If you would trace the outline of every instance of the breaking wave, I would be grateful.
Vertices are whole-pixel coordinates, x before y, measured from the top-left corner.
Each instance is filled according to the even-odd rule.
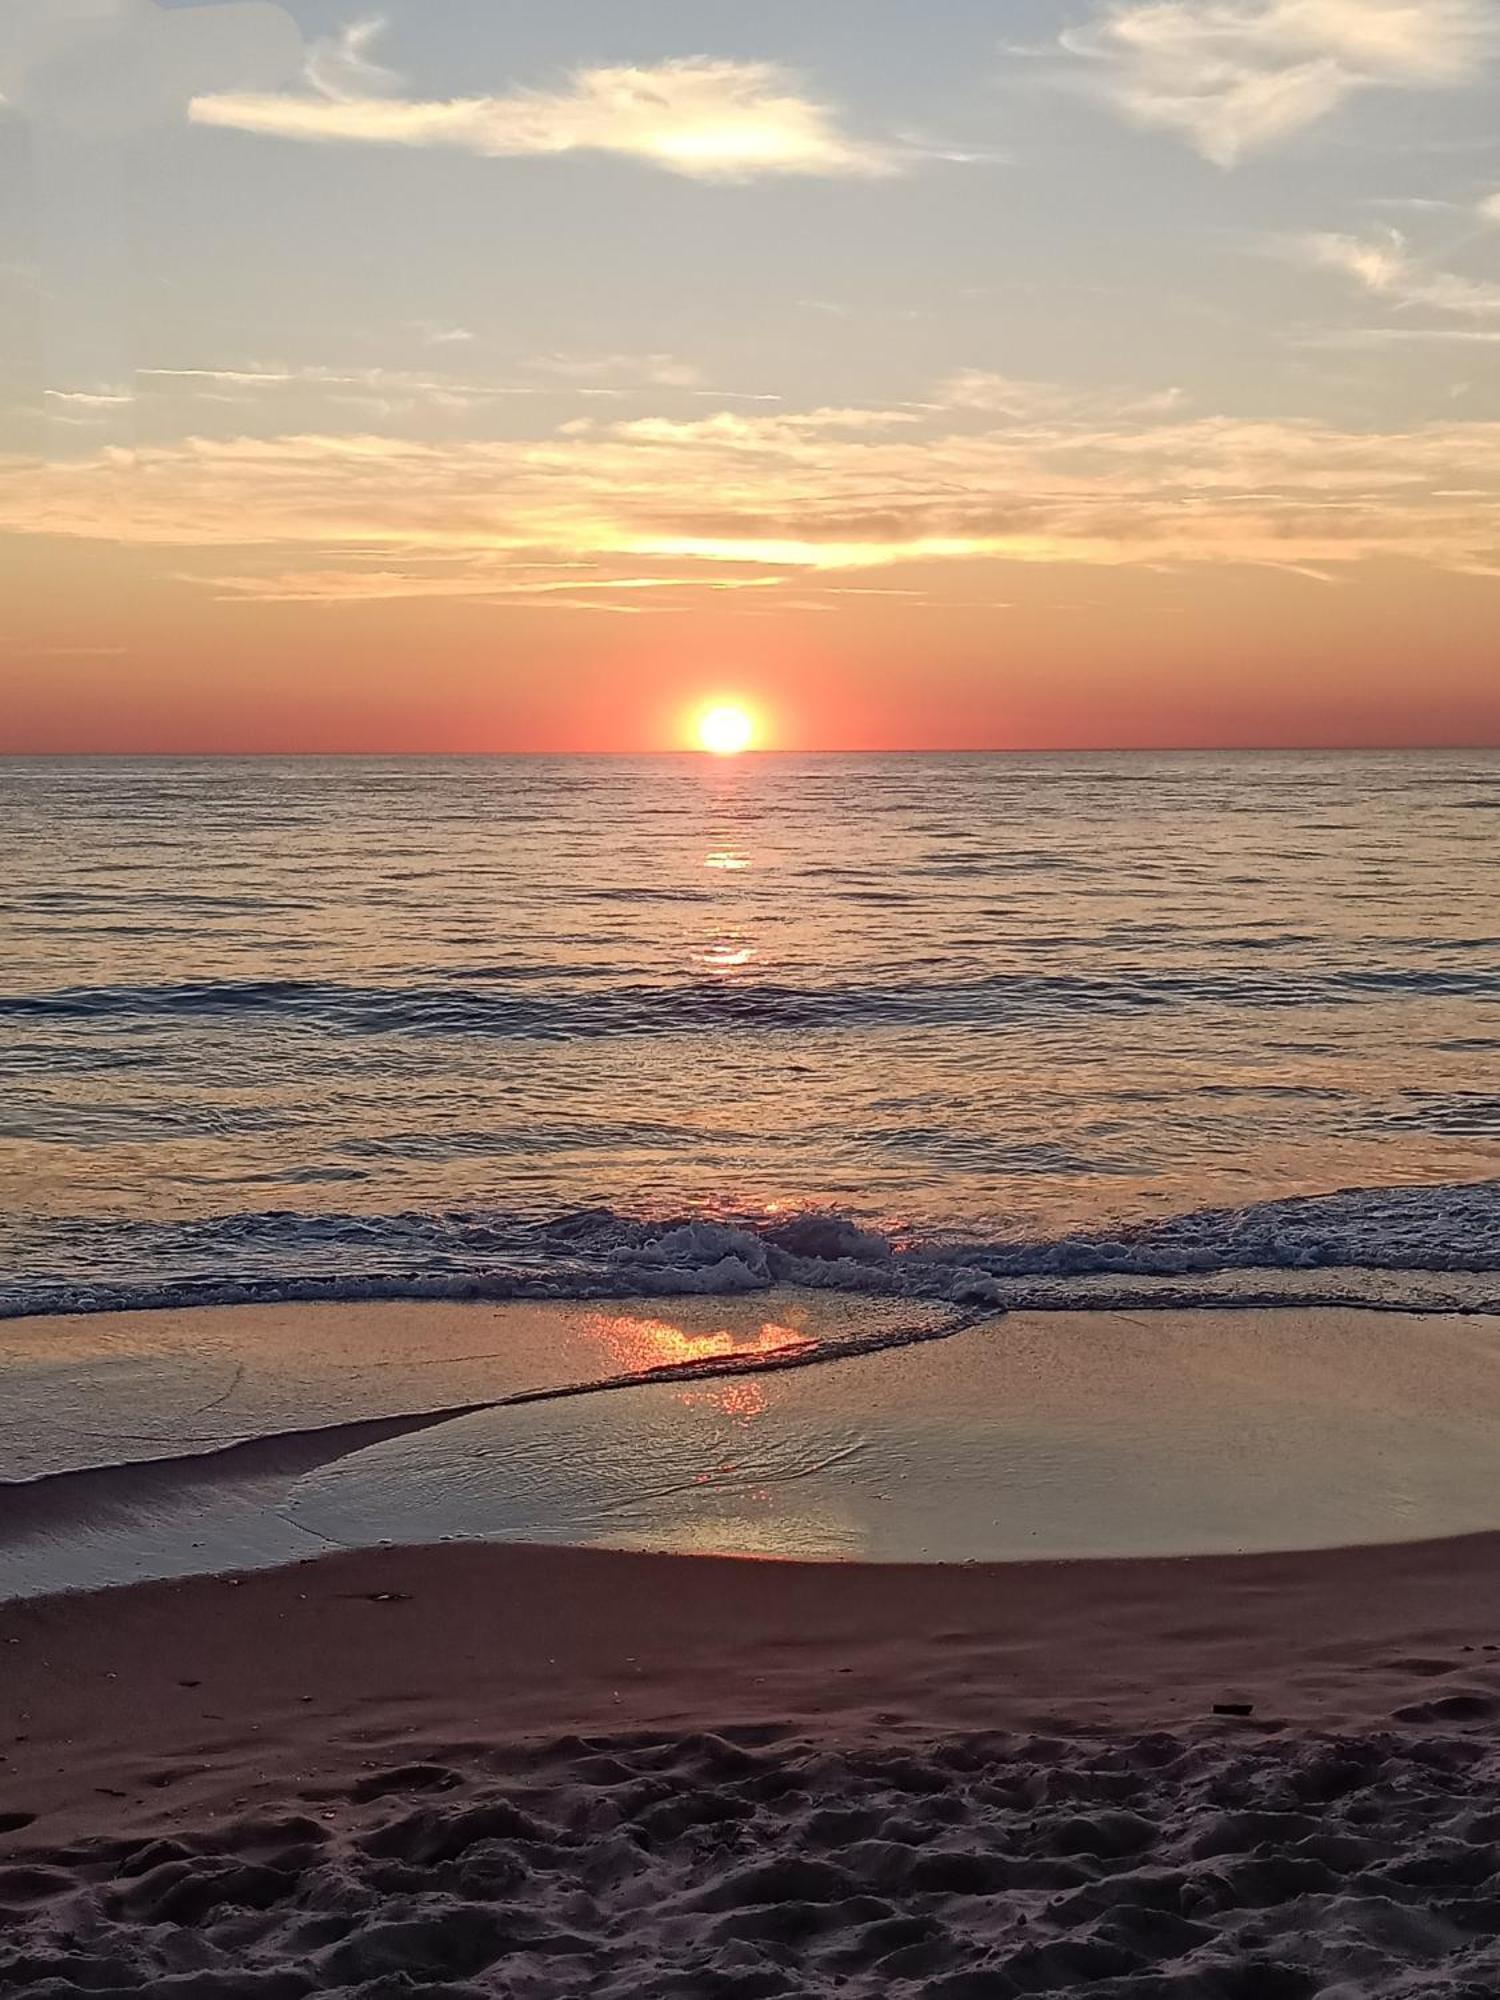
[[[1046,1238],[887,1234],[831,1211],[653,1217],[597,1208],[541,1219],[489,1209],[368,1215],[265,1211],[177,1223],[84,1220],[41,1224],[20,1232],[0,1285],[0,1318],[244,1303],[444,1299],[568,1299],[736,1295],[788,1285],[990,1308],[1301,1304],[1359,1304],[1411,1310],[1500,1311],[1500,1183],[1500,1179],[1457,1185],[1353,1190],[1193,1212],[1152,1222]]]

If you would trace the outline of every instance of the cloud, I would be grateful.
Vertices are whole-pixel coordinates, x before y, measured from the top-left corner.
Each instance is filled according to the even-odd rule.
[[[1500,423],[1444,422],[1399,432],[1347,431],[1321,424],[1143,414],[1140,402],[1122,401],[1112,415],[1099,406],[995,426],[983,414],[831,411],[575,426],[539,439],[421,442],[376,434],[189,440],[173,445],[62,458],[39,471],[32,461],[0,460],[0,530],[237,555],[213,566],[220,588],[251,577],[241,594],[353,600],[372,595],[460,596],[581,597],[721,586],[726,580],[808,578],[1001,561],[1077,565],[1253,565],[1337,573],[1366,560],[1400,558],[1453,572],[1500,573]],[[554,579],[590,590],[534,590]]]
[[[1063,417],[1082,418],[1090,412],[1118,415],[1163,416],[1181,408],[1184,392],[1174,387],[1124,401],[1107,391],[1067,388],[1057,384],[970,368],[958,371],[938,386],[935,408],[978,411],[1026,424]]]
[[[1374,89],[1449,88],[1466,84],[1494,50],[1500,31],[1490,0],[1141,0],[1141,4],[1114,6],[1086,28],[1063,35],[1064,47],[1099,64],[1102,90],[1125,114],[1140,123],[1179,134],[1208,160],[1229,168],[1247,154],[1273,145],[1329,116],[1357,94]]]
[[[643,387],[695,389],[702,385],[702,373],[692,364],[665,353],[593,355],[556,353],[532,357],[522,362],[523,369],[567,383],[595,387]]]
[[[952,409],[971,410],[1026,421],[1059,414],[1071,406],[1073,399],[1069,392],[1054,384],[1007,376],[997,372],[972,368],[960,370],[940,384],[936,394],[941,405]]]
[[[78,407],[85,410],[96,410],[129,405],[135,400],[129,392],[122,390],[66,390],[48,387],[42,393],[47,400]]]
[[[728,411],[689,421],[657,416],[630,419],[602,426],[584,418],[563,426],[563,435],[593,434],[596,438],[642,445],[687,445],[724,446],[731,450],[756,453],[794,448],[819,433],[882,430],[919,421],[916,411],[862,408],[821,407],[810,411],[751,417]]]
[[[452,148],[491,158],[597,152],[638,159],[689,177],[735,181],[766,175],[871,176],[895,170],[896,154],[844,134],[832,109],[803,95],[796,79],[774,64],[697,57],[651,65],[579,68],[556,90],[524,89],[505,95],[436,100],[395,95],[397,77],[371,63],[368,52],[380,24],[366,22],[310,52],[299,93],[223,92],[195,97],[189,113],[198,124],[302,141]]]
[[[459,326],[448,326],[429,320],[414,321],[414,329],[421,337],[423,344],[427,346],[444,346],[471,344],[477,338],[472,330]]]
[[[781,577],[703,576],[612,574],[605,566],[563,562],[550,570],[538,565],[469,562],[460,567],[333,569],[317,571],[219,575],[185,580],[207,583],[222,597],[247,602],[295,602],[331,605],[430,598],[461,599],[490,604],[524,602],[538,608],[566,608],[637,613],[676,606],[649,602],[691,592],[734,593],[780,587]]]
[[[616,405],[650,396],[677,406],[714,399],[720,404],[779,405],[779,395],[707,385],[696,366],[670,354],[539,355],[515,364],[513,372],[486,380],[419,368],[302,364],[252,358],[232,365],[139,368],[127,384],[86,383],[50,385],[41,392],[54,422],[97,428],[126,411],[149,409],[158,420],[167,411],[183,429],[200,424],[205,406],[236,414],[232,420],[259,435],[282,432],[298,425],[320,429],[351,425],[407,424],[436,415],[446,422],[491,423],[497,411],[520,403],[590,409],[601,401]],[[424,345],[444,349],[464,346],[473,335],[416,321]],[[562,424],[562,434],[589,427],[590,419],[579,417]],[[848,413],[845,422],[869,422],[869,412]]]
[[[1368,326],[1310,332],[1297,336],[1292,344],[1306,348],[1347,349],[1376,348],[1415,344],[1484,345],[1500,342],[1500,328],[1406,327]]]
[[[1411,254],[1406,237],[1399,231],[1389,230],[1374,236],[1361,238],[1335,233],[1316,233],[1293,240],[1292,250],[1317,266],[1345,274],[1372,295],[1390,302],[1397,310],[1419,309],[1479,319],[1500,318],[1500,285],[1471,280],[1449,272],[1432,269]]]
[[[475,411],[513,400],[623,399],[637,391],[670,392],[693,398],[717,397],[726,401],[779,402],[779,396],[708,387],[696,365],[669,354],[620,354],[539,355],[519,362],[513,376],[483,381],[438,373],[381,366],[341,367],[256,361],[230,366],[144,368],[137,371],[134,392],[115,391],[106,399],[68,392],[64,400],[133,403],[138,393],[154,398],[264,405],[274,410],[278,397],[315,398],[335,408],[393,412],[421,405],[448,412]],[[475,338],[468,331],[415,322],[426,346],[449,347],[467,344]]]
[[[179,117],[196,93],[273,89],[296,75],[302,56],[301,34],[284,8],[267,0],[214,0],[214,4],[166,7],[153,0],[4,0],[4,21],[0,41],[0,100],[33,120],[97,137],[124,136]]]
[[[334,368],[312,365],[292,367],[253,363],[240,367],[144,368],[136,374],[141,391],[156,398],[181,397],[240,404],[278,396],[313,396],[336,407],[388,414],[417,405],[450,412],[464,412],[493,403],[539,395],[538,385],[527,382],[483,382],[384,367]]]
[[[402,80],[398,73],[372,60],[369,53],[384,31],[384,21],[378,17],[346,25],[337,35],[319,40],[310,47],[304,69],[304,80],[317,95],[334,102],[354,102],[395,92]]]

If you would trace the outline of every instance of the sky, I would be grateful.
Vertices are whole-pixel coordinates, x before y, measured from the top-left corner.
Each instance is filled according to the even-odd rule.
[[[576,0],[220,0],[0,0],[0,752],[653,750],[678,746],[704,700],[750,703],[767,747],[789,749],[1500,745],[1500,0]]]

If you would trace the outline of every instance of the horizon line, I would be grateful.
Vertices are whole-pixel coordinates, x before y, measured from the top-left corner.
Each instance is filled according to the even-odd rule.
[[[1479,742],[1447,741],[1399,743],[1185,743],[1097,745],[1048,744],[989,746],[957,745],[877,746],[841,748],[753,748],[726,756],[691,747],[619,750],[550,748],[506,749],[434,749],[208,748],[156,749],[136,748],[0,749],[0,763],[87,761],[439,761],[521,759],[644,761],[666,759],[699,762],[716,767],[751,761],[854,757],[1050,757],[1212,755],[1328,755],[1483,754],[1500,752],[1499,738]]]

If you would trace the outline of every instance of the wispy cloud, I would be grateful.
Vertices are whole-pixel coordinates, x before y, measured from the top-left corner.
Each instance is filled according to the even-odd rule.
[[[1395,327],[1387,326],[1363,326],[1312,331],[1297,335],[1293,344],[1305,348],[1336,349],[1375,349],[1422,344],[1462,346],[1500,343],[1500,327],[1487,328],[1440,326]]]
[[[1090,413],[1117,418],[1127,415],[1160,417],[1181,409],[1184,392],[1174,387],[1125,400],[1107,390],[1090,390],[970,368],[958,371],[939,385],[932,408],[984,412],[1022,424],[1068,417],[1079,421]]]
[[[345,25],[336,35],[320,39],[309,46],[304,68],[304,80],[314,94],[329,101],[352,102],[389,95],[398,90],[403,80],[397,72],[375,61],[371,52],[385,30],[385,21],[378,16]]]
[[[1063,35],[1064,47],[1098,65],[1101,89],[1131,119],[1178,134],[1209,160],[1227,167],[1322,120],[1359,93],[1376,89],[1446,88],[1469,82],[1500,41],[1500,23],[1489,0],[1144,0],[1108,8],[1094,23]]]
[[[1456,572],[1500,573],[1500,423],[1448,422],[1402,431],[1349,431],[1315,423],[1143,415],[1140,399],[996,425],[979,412],[931,411],[919,428],[908,411],[831,411],[573,426],[539,440],[418,442],[379,435],[201,439],[138,451],[105,450],[47,466],[0,460],[0,530],[240,553],[217,582],[251,596],[498,596],[545,600],[716,588],[727,580],[823,579],[865,571],[1000,562],[1101,565],[1256,565],[1339,573],[1369,558],[1401,558]]]
[[[804,94],[798,80],[776,64],[695,57],[642,66],[599,66],[574,70],[560,87],[440,100],[397,95],[398,77],[373,63],[369,52],[380,25],[370,21],[312,49],[297,93],[235,92],[198,96],[189,111],[198,124],[303,141],[453,148],[491,158],[597,152],[639,159],[676,173],[702,179],[743,180],[765,175],[871,176],[896,170],[897,152],[847,135],[833,109]]]
[[[702,386],[702,375],[697,366],[666,353],[634,354],[593,354],[555,353],[530,357],[521,364],[524,370],[567,383],[596,387],[641,386],[692,389]]]
[[[476,337],[473,331],[461,326],[448,326],[429,320],[420,320],[414,323],[414,329],[420,336],[425,346],[435,347],[471,344]]]
[[[1392,229],[1364,238],[1334,233],[1315,233],[1294,240],[1293,251],[1316,265],[1345,274],[1369,294],[1389,302],[1398,312],[1415,309],[1479,319],[1500,318],[1500,285],[1474,280],[1433,267],[1413,254],[1404,234]]]
[[[686,592],[734,593],[778,588],[784,580],[779,576],[691,575],[614,573],[604,564],[559,563],[551,568],[504,561],[382,568],[333,568],[315,571],[232,574],[184,579],[207,584],[221,596],[247,602],[296,602],[328,605],[418,599],[459,599],[488,604],[523,603],[538,608],[569,608],[640,615],[646,611],[677,608],[671,601]]]
[[[256,363],[241,366],[159,367],[140,369],[136,379],[140,391],[155,398],[180,397],[244,404],[278,396],[316,397],[336,407],[369,413],[390,412],[417,405],[456,413],[485,405],[539,394],[537,384],[523,381],[485,382],[387,367],[336,368],[316,365],[287,366]]]
[[[121,436],[121,419],[131,400],[59,395],[47,390],[42,405],[49,426],[83,434]],[[8,418],[15,413],[15,405],[4,412]]]
[[[408,410],[417,405],[454,413],[519,400],[569,401],[600,398],[620,401],[638,392],[732,401],[779,402],[778,395],[708,386],[697,365],[669,354],[556,354],[523,358],[509,376],[486,380],[387,366],[345,367],[252,360],[236,365],[143,368],[137,371],[133,389],[104,395],[48,391],[63,400],[81,404],[132,404],[139,397],[273,406],[278,398],[312,398],[344,411]],[[425,337],[426,346],[451,347],[474,339],[460,329]]]
[[[116,389],[86,390],[47,387],[42,393],[48,401],[89,410],[101,410],[130,405],[134,399],[128,391]]]

